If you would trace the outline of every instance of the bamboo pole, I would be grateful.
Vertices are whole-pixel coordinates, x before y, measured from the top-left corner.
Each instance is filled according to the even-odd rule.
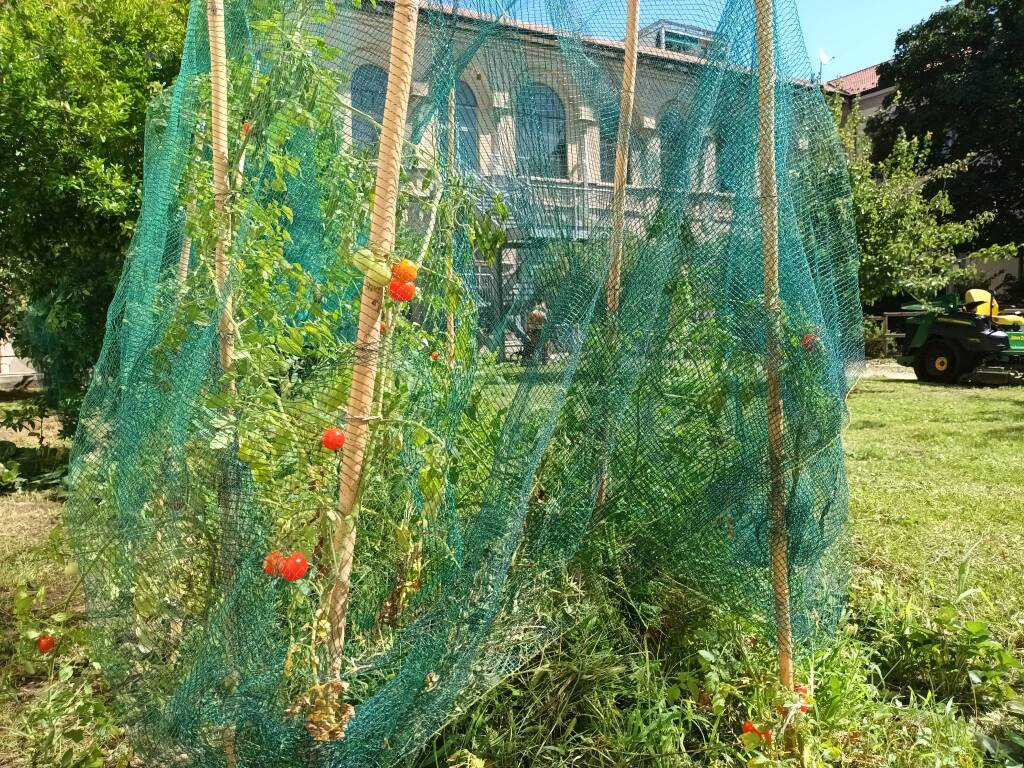
[[[207,14],[211,72],[211,126],[212,168],[215,217],[215,284],[221,307],[218,324],[219,346],[219,359],[222,375],[230,371],[234,350],[234,331],[232,297],[228,289],[229,267],[228,254],[231,242],[231,230],[228,212],[230,189],[228,173],[228,99],[227,62],[224,21],[224,0],[207,0]],[[222,518],[221,565],[225,581],[231,583],[234,575],[228,545],[237,535],[235,515],[237,500],[230,469],[226,464],[220,490],[220,503]],[[227,381],[229,393],[235,393],[234,381]]]
[[[207,15],[209,35],[211,70],[212,151],[214,200],[217,225],[215,252],[215,283],[222,302],[222,308],[219,323],[219,357],[222,371],[227,372],[231,366],[234,344],[231,295],[225,295],[229,271],[228,253],[231,235],[227,220],[227,205],[230,192],[228,177],[228,116],[227,63],[224,22],[224,0],[207,0]]]
[[[222,373],[226,374],[230,369],[234,350],[234,337],[232,301],[227,289],[229,272],[228,253],[231,235],[227,212],[229,192],[228,171],[228,112],[227,67],[223,0],[207,0],[207,15],[211,72],[211,106],[212,160],[215,218],[215,284],[221,303],[221,312],[218,325],[219,341],[219,359]],[[224,535],[221,544],[222,566],[230,560],[225,554],[227,542],[233,532],[236,496],[230,485],[232,479],[226,467],[220,497],[223,519],[222,528]],[[227,725],[222,736],[227,768],[234,768],[237,764],[234,725]],[[226,567],[225,572],[229,581],[233,578],[232,568]],[[235,386],[231,383],[228,387],[233,391]]]
[[[357,354],[346,412],[346,441],[339,474],[339,519],[335,526],[332,544],[336,574],[328,599],[330,631],[329,645],[332,676],[340,679],[342,667],[356,533],[355,513],[369,433],[369,424],[378,365],[383,289],[364,279],[360,303],[360,313],[356,339]],[[370,232],[371,248],[380,253],[391,253],[395,240],[395,224],[401,155],[411,83],[418,10],[416,0],[396,0],[394,8],[388,79]]]
[[[607,310],[610,318],[618,314],[621,292],[621,273],[624,242],[625,201],[629,162],[629,139],[634,108],[638,39],[639,0],[627,0],[627,11],[622,84],[614,171],[612,209],[612,228],[610,238],[611,261],[607,287]],[[605,444],[600,465],[596,503],[598,509],[605,504],[608,481],[609,446]]]
[[[758,153],[764,275],[764,298],[768,328],[766,348],[769,494],[771,514],[770,546],[773,594],[777,631],[780,681],[787,691],[793,689],[793,651],[788,564],[788,535],[786,515],[785,480],[783,469],[784,451],[784,416],[780,365],[781,357],[781,314],[779,272],[779,238],[776,146],[775,142],[776,76],[773,0],[755,0],[755,14],[757,27],[759,128]]]
[[[186,232],[183,237],[182,249],[179,256],[179,260],[177,272],[177,279],[179,284],[183,284],[187,280],[191,253],[192,239]]]
[[[456,94],[458,82],[454,80],[448,101],[448,116],[447,179],[449,190],[451,190],[455,172],[456,154],[455,142],[457,137],[455,121],[456,117]],[[448,213],[449,257],[447,261],[447,272],[448,284],[445,289],[449,289],[454,280],[454,238],[455,212],[452,206],[453,200],[448,200]],[[449,307],[446,318],[446,326],[448,342],[447,358],[450,363],[454,362],[456,334],[454,313]]]
[[[610,314],[617,314],[619,307],[621,288],[621,265],[623,253],[623,240],[625,209],[625,200],[629,160],[629,139],[634,108],[638,36],[639,0],[627,0],[627,21],[624,57],[624,65],[615,161],[612,208],[612,226],[610,245],[612,258],[607,290],[607,306]]]

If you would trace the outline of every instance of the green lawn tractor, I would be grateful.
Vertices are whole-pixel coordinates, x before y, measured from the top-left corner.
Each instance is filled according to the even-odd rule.
[[[985,384],[1000,384],[1024,381],[1024,316],[1013,314],[1000,314],[999,306],[990,292],[980,289],[966,291],[963,303],[955,296],[948,296],[931,306],[913,305],[903,309],[923,313],[907,318],[906,332],[899,361],[903,365],[912,366],[918,379],[927,382],[951,384],[963,381]]]

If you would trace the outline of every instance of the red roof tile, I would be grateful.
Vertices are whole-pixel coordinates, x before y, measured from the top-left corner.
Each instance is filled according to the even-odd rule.
[[[844,76],[829,81],[827,85],[850,95],[861,94],[876,89],[879,83],[878,65],[874,65]]]

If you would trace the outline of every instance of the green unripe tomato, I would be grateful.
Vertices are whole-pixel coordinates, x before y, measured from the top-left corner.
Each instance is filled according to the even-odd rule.
[[[353,253],[353,261],[356,267],[362,271],[371,284],[377,287],[384,287],[391,281],[391,271],[388,264],[384,260],[378,259],[370,248],[363,248]]]

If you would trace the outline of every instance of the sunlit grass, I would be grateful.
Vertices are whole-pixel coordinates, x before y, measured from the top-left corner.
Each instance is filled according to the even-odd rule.
[[[959,563],[969,557],[972,586],[982,588],[990,600],[984,616],[1018,646],[1024,638],[1024,388],[977,388],[928,386],[913,382],[868,380],[860,383],[849,400],[852,421],[845,440],[851,492],[851,512],[856,562],[859,568],[880,572],[906,590],[907,596],[925,593],[951,594],[956,586]]]

